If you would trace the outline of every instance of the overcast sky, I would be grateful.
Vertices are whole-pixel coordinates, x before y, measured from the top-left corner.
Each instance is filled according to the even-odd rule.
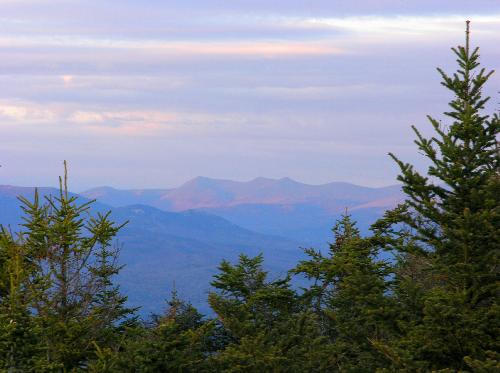
[[[258,176],[278,178],[286,176],[312,184],[338,180],[373,186],[393,184],[398,170],[386,154],[391,150],[405,160],[424,165],[412,143],[411,123],[428,132],[427,113],[442,119],[450,95],[441,85],[434,67],[440,66],[451,73],[456,66],[449,48],[464,42],[464,20],[471,19],[473,44],[481,46],[483,65],[500,71],[500,1],[425,0],[275,1],[248,0],[116,1],[0,0],[0,165],[0,184],[29,185],[55,185],[64,159],[69,160],[71,184],[76,191],[103,184],[123,188],[172,187],[198,175],[246,181]],[[492,77],[486,93],[499,102],[500,78],[499,73]]]

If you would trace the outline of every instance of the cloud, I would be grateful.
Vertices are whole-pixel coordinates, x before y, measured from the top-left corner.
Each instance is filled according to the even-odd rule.
[[[250,42],[228,43],[205,43],[201,44],[195,43],[181,43],[172,49],[183,54],[200,54],[233,55],[248,56],[255,55],[266,56],[295,55],[318,55],[341,54],[343,50],[321,42],[312,43],[271,41],[273,42]],[[171,49],[170,45],[165,47],[167,50]]]
[[[74,78],[72,75],[64,75],[62,76],[61,77],[61,78],[64,83],[64,84],[68,85],[73,82]]]
[[[78,123],[97,123],[101,122],[124,123],[156,122],[154,123],[170,122],[176,118],[177,118],[177,114],[165,112],[153,111],[124,111],[104,112],[82,111],[76,111],[69,116],[69,120]]]
[[[70,121],[77,123],[94,123],[103,122],[105,119],[103,114],[94,112],[77,111],[72,114],[69,116]]]
[[[440,85],[435,65],[452,72],[456,65],[448,47],[464,40],[464,19],[471,18],[474,45],[481,45],[483,66],[499,69],[500,10],[485,11],[487,2],[422,0],[414,3],[398,0],[362,1],[332,0],[275,2],[260,0],[212,1],[188,0],[174,4],[158,1],[58,1],[57,6],[47,6],[48,0],[0,2],[0,124],[2,135],[0,154],[12,160],[23,160],[27,175],[53,159],[58,168],[62,159],[80,158],[79,169],[86,174],[88,185],[105,183],[109,174],[123,185],[142,183],[147,186],[181,182],[198,174],[228,177],[291,176],[304,180],[363,179],[394,182],[386,153],[393,150],[410,161],[415,160],[410,124],[415,123],[427,135],[425,113],[438,114],[447,108],[448,94]],[[485,91],[495,96],[500,76],[496,74]],[[51,179],[30,179],[29,183],[51,183]],[[476,16],[464,7],[466,3],[478,11]],[[131,162],[137,170],[130,172]]]
[[[88,38],[64,36],[15,36],[0,36],[0,47],[7,48],[49,48],[53,47],[68,48],[86,48],[109,49],[136,50],[148,51],[171,55],[217,55],[268,56],[293,55],[323,55],[344,53],[341,49],[321,41],[315,42],[282,41],[278,40],[272,41],[208,41],[204,42],[192,41],[133,40],[122,39]]]
[[[253,98],[258,97],[279,100],[297,100],[301,102],[324,100],[344,99],[349,98],[365,99],[368,97],[372,97],[402,93],[410,87],[406,86],[400,86],[394,85],[381,87],[374,84],[360,83],[358,84],[346,84],[330,85],[326,84],[291,86],[262,86],[228,89],[228,93],[238,94]]]
[[[41,106],[36,104],[14,103],[0,103],[0,118],[4,121],[16,122],[25,123],[44,123],[52,121],[56,118],[57,114],[54,112]]]
[[[344,39],[351,39],[359,41],[365,40],[370,42],[379,41],[386,43],[390,41],[407,41],[411,39],[419,38],[427,43],[452,37],[454,38],[465,30],[465,20],[472,20],[472,26],[474,34],[478,34],[484,37],[496,37],[500,31],[500,13],[485,15],[458,14],[454,15],[426,15],[418,16],[398,15],[384,16],[376,15],[340,17],[296,17],[282,18],[278,20],[281,24],[306,30],[332,30],[344,32],[337,38]]]
[[[76,111],[69,115],[67,119],[71,123],[78,124],[84,132],[94,135],[142,136],[151,136],[168,131],[174,131],[178,129],[175,125],[175,120],[178,115],[173,113],[153,111],[124,111],[104,112],[82,111]]]

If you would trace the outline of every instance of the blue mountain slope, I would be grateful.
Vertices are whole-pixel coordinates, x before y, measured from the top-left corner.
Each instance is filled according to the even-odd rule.
[[[241,205],[223,208],[201,209],[204,211],[224,218],[242,227],[265,234],[283,236],[307,246],[323,247],[331,238],[331,229],[337,220],[345,210],[334,212],[328,211],[319,206],[303,204],[293,205],[264,205],[255,204],[251,205]],[[370,225],[383,215],[384,208],[367,207],[362,209],[348,210],[363,234],[368,234]]]
[[[121,247],[121,262],[126,265],[118,279],[132,306],[143,306],[142,314],[161,311],[164,299],[168,296],[174,285],[182,297],[189,300],[202,311],[209,312],[206,301],[211,279],[222,259],[235,260],[240,253],[255,255],[262,252],[265,256],[267,266],[275,275],[282,274],[294,266],[302,255],[298,243],[278,237],[257,233],[240,227],[220,217],[204,212],[191,211],[183,212],[165,212],[150,206],[140,205],[112,208],[103,204],[95,203],[93,207],[94,212],[112,210],[112,219],[118,223],[129,221],[118,236],[118,243]],[[20,222],[21,209],[15,195],[19,194],[31,198],[34,192],[33,188],[0,187],[0,224],[15,226]],[[41,195],[55,194],[58,190],[47,188],[39,190]],[[88,200],[82,197],[81,202]]]
[[[127,264],[122,273],[121,280],[125,290],[131,295],[131,302],[135,305],[144,305],[146,310],[158,310],[161,305],[159,297],[166,298],[174,285],[182,296],[190,300],[203,311],[208,311],[206,301],[209,289],[209,283],[219,264],[222,259],[235,260],[240,253],[251,255],[264,254],[268,268],[275,274],[283,274],[294,265],[303,256],[298,243],[280,238],[256,233],[237,226],[222,218],[200,212],[173,213],[142,205],[113,209],[113,218],[122,221],[130,221],[118,237],[124,244],[121,257],[123,262]]]

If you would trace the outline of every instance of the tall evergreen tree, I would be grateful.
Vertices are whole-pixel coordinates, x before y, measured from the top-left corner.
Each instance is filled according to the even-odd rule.
[[[287,317],[297,305],[294,292],[290,287],[289,278],[267,281],[268,273],[262,269],[263,258],[261,254],[253,259],[245,255],[240,255],[239,261],[235,266],[224,260],[219,267],[220,273],[215,275],[211,285],[219,291],[209,294],[209,303],[234,338],[238,339],[242,336],[262,328],[272,327],[274,323]]]
[[[447,116],[451,122],[445,127],[436,119],[428,117],[436,134],[428,140],[413,126],[417,139],[415,143],[430,162],[426,176],[419,173],[411,164],[403,162],[391,154],[401,169],[400,181],[407,196],[406,202],[390,212],[373,227],[385,243],[387,248],[402,253],[401,269],[405,272],[411,267],[419,269],[416,288],[404,276],[398,277],[400,294],[405,293],[404,299],[413,303],[414,311],[413,317],[421,317],[405,324],[408,332],[401,342],[400,355],[406,355],[407,361],[422,370],[446,368],[463,369],[465,356],[484,359],[486,350],[498,351],[498,321],[499,317],[498,292],[500,240],[500,162],[497,140],[500,128],[500,117],[496,114],[490,116],[483,113],[489,98],[482,97],[482,89],[493,72],[479,67],[479,49],[470,47],[469,26],[467,21],[466,44],[452,49],[457,58],[458,71],[450,76],[438,68],[443,80],[442,84],[454,94]],[[417,297],[410,300],[409,293]]]
[[[36,192],[33,201],[20,197],[24,214],[19,245],[23,263],[23,271],[29,269],[23,277],[20,287],[26,290],[29,301],[27,308],[31,313],[30,319],[40,330],[40,339],[38,347],[44,351],[33,362],[36,371],[48,371],[57,370],[68,371],[85,367],[94,355],[96,343],[102,343],[107,348],[111,342],[111,331],[117,332],[116,325],[129,311],[123,305],[125,300],[112,285],[111,278],[120,269],[113,263],[109,264],[109,258],[114,255],[109,249],[113,238],[121,227],[116,225],[109,220],[109,214],[100,215],[95,219],[90,217],[90,209],[92,202],[81,203],[76,196],[69,194],[67,186],[67,172],[65,163],[65,175],[60,180],[59,196],[48,196],[43,203]]]

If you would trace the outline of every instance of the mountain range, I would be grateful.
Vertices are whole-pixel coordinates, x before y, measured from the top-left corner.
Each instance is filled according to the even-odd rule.
[[[206,302],[210,281],[222,259],[235,260],[240,253],[251,255],[264,254],[266,266],[273,276],[283,275],[303,257],[302,247],[325,247],[331,236],[331,228],[335,220],[347,209],[357,221],[362,231],[366,232],[369,226],[388,208],[392,207],[403,198],[399,186],[369,188],[347,183],[332,183],[321,185],[308,185],[286,178],[277,180],[260,178],[245,182],[198,177],[177,188],[165,189],[120,190],[109,187],[100,187],[79,193],[80,201],[97,200],[92,206],[93,212],[111,210],[113,219],[119,223],[129,221],[117,238],[121,248],[121,261],[125,266],[118,279],[132,306],[142,306],[142,313],[160,312],[169,293],[174,287],[182,297],[190,301],[203,312],[209,312]],[[17,196],[33,197],[34,187],[0,186],[0,225],[10,225],[14,230],[21,222],[21,212]],[[38,188],[42,196],[58,193],[54,188]]]
[[[304,204],[321,206],[329,212],[337,212],[349,207],[355,209],[370,207],[383,207],[392,206],[394,202],[401,197],[400,187],[396,185],[378,188],[365,187],[343,182],[335,182],[319,185],[311,185],[295,181],[289,178],[273,179],[259,177],[247,182],[197,177],[176,188],[168,189],[142,189],[120,190],[109,187],[99,187],[82,192],[81,195],[106,203],[112,206],[121,206],[133,203],[150,205],[163,210],[174,211],[184,211],[190,209],[206,209],[258,204],[263,205],[291,205]]]
[[[262,177],[245,182],[197,177],[174,189],[134,190],[119,190],[108,187],[95,188],[81,193],[85,197],[98,200],[111,206],[120,207],[133,203],[149,205],[165,211],[182,211],[191,210],[204,211],[222,217],[242,227],[263,233],[285,237],[300,242],[304,245],[324,245],[330,236],[330,229],[338,217],[347,210],[356,219],[361,230],[366,233],[370,225],[386,210],[394,206],[404,198],[399,185],[377,188],[370,188],[342,182],[334,182],[321,185],[309,185],[286,178],[276,180]]]

